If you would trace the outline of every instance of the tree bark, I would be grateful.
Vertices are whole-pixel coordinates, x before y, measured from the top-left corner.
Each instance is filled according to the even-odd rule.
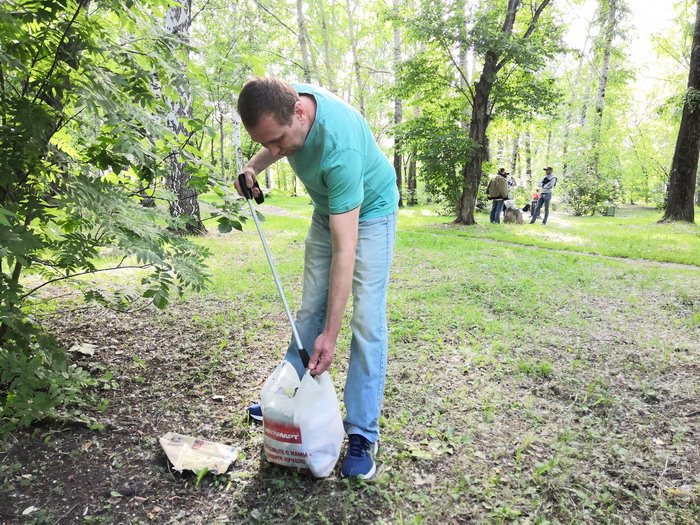
[[[406,183],[407,187],[407,206],[414,206],[418,204],[417,193],[417,149],[414,145],[409,156],[408,162],[407,179]],[[421,113],[419,106],[414,106],[413,110],[414,114],[414,118],[419,118]]]
[[[224,136],[225,138],[224,129],[224,122],[225,114],[220,105],[219,110],[218,120],[219,126],[219,144],[220,150],[219,152],[221,177],[222,181],[226,180],[226,172],[225,151]]]
[[[235,109],[233,111],[233,129],[235,153],[235,172],[233,175],[232,180],[236,178],[238,174],[242,172],[243,168],[243,159],[241,139],[241,126],[240,117]]]
[[[414,206],[418,204],[417,195],[417,167],[416,158],[417,152],[415,148],[410,157],[407,176],[407,206]]]
[[[516,171],[518,167],[518,159],[520,154],[519,150],[520,144],[520,134],[517,132],[514,138],[511,158],[511,162],[510,171],[513,177],[516,177]]]
[[[394,154],[394,167],[396,175],[396,182],[399,195],[399,201],[398,206],[403,208],[403,177],[402,154],[401,141],[395,133]],[[398,70],[401,63],[401,34],[400,27],[396,24],[393,31],[394,57],[394,67],[395,75],[398,75]],[[394,125],[395,129],[401,124],[403,117],[403,108],[402,99],[398,98],[395,99],[394,116]],[[395,11],[398,15],[399,7],[399,0],[394,0],[393,5]]]
[[[592,173],[597,174],[599,170],[600,152],[600,140],[602,129],[602,120],[612,52],[612,44],[618,22],[619,0],[609,0],[606,21],[604,28],[603,39],[603,54],[601,62],[597,93],[595,101],[595,117],[593,125],[592,146],[591,150],[592,156],[588,169]]]
[[[357,84],[357,96],[359,108],[358,108],[363,117],[366,117],[366,111],[363,90],[363,84],[357,48],[357,43],[355,35],[353,15],[352,11],[353,3],[351,0],[347,0],[346,4],[346,8],[348,20],[348,32],[352,55],[354,68]]]
[[[669,179],[666,209],[662,221],[680,221],[694,223],[694,196],[696,185],[698,158],[700,151],[700,0],[697,0],[696,15],[690,63],[687,91]]]
[[[302,59],[304,79],[306,83],[311,83],[311,70],[309,60],[309,54],[306,42],[306,36],[305,21],[303,11],[303,4],[302,0],[297,0],[297,6],[298,38],[302,55]]]
[[[486,135],[490,119],[489,106],[489,101],[499,68],[500,51],[490,50],[486,53],[480,79],[476,82],[470,123],[469,137],[476,146],[469,160],[463,168],[463,190],[457,207],[457,217],[454,222],[458,224],[472,225],[476,224],[474,217],[476,198],[482,174],[482,165],[486,158]],[[505,35],[511,35],[520,0],[509,0],[506,16],[503,24],[502,31]]]
[[[178,155],[175,150],[171,156],[171,171],[166,180],[166,189],[175,195],[175,200],[170,203],[170,215],[175,218],[186,216],[191,219],[182,233],[199,234],[206,230],[201,222],[199,205],[197,192],[189,186],[190,177],[186,171],[186,164],[178,159]],[[188,133],[184,124],[179,120],[183,117],[192,117],[192,96],[187,82],[183,82],[174,87],[179,95],[177,100],[167,99],[169,110],[166,119],[168,128],[174,132],[177,137],[187,137]],[[191,0],[184,0],[178,7],[172,6],[168,8],[166,15],[166,29],[185,43],[188,38],[191,22]]]
[[[457,217],[454,222],[458,224],[472,225],[476,224],[474,214],[477,195],[482,173],[482,165],[486,158],[486,134],[490,119],[488,104],[495,78],[498,55],[492,52],[488,52],[485,61],[484,66],[480,80],[475,85],[475,93],[470,122],[469,138],[477,145],[473,151],[471,157],[463,169],[463,190],[457,207]],[[518,0],[511,0],[516,5]]]
[[[327,85],[330,92],[335,93],[335,87],[334,76],[331,63],[330,47],[325,9],[325,4],[324,0],[318,0],[318,6],[321,18],[321,25],[323,40],[324,61],[326,70],[327,80]]]
[[[533,186],[532,173],[532,157],[531,138],[531,134],[529,130],[525,134],[524,142],[525,156],[525,173],[526,183],[529,188]]]

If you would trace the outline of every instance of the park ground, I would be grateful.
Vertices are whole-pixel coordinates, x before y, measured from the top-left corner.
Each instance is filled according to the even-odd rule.
[[[13,434],[0,451],[0,523],[202,523],[392,523],[697,523],[700,519],[700,233],[695,225],[659,225],[660,211],[629,206],[620,208],[615,217],[579,218],[558,210],[547,225],[491,225],[483,214],[475,227],[456,226],[426,207],[401,210],[389,307],[390,350],[377,479],[371,482],[343,480],[336,473],[321,481],[270,465],[263,459],[261,427],[246,424],[242,410],[257,399],[261,385],[283,356],[290,332],[256,232],[249,222],[244,231],[225,235],[211,233],[200,241],[212,251],[210,291],[178,301],[163,312],[149,307],[128,315],[76,303],[69,294],[42,313],[44,322],[66,348],[82,343],[94,344],[94,355],[75,354],[74,360],[99,380],[90,392],[98,402]],[[263,226],[292,308],[299,303],[303,241],[311,210],[306,199],[273,197]],[[223,475],[179,473],[171,468],[157,438],[171,431],[233,445],[240,450],[237,462]],[[348,333],[343,334],[331,375],[341,397],[347,361]],[[71,293],[71,288],[53,288],[46,297]],[[116,282],[138,281],[135,274],[120,274]]]

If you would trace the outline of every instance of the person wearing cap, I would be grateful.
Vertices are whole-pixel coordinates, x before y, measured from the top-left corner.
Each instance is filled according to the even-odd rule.
[[[492,200],[492,209],[490,213],[490,222],[496,224],[500,223],[500,218],[503,211],[504,203],[505,200],[508,196],[508,187],[507,178],[508,174],[503,167],[498,170],[497,175],[490,180],[486,190],[487,195],[490,200]]]
[[[544,178],[540,182],[539,186],[541,189],[541,193],[538,199],[530,224],[533,224],[539,217],[540,211],[543,205],[545,209],[544,215],[542,223],[543,225],[547,223],[549,212],[549,207],[552,195],[552,191],[557,182],[557,178],[553,176],[553,168],[548,166],[549,167],[544,168],[545,174]]]

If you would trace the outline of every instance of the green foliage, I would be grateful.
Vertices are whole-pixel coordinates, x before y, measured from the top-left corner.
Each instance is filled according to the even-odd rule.
[[[402,64],[398,72],[396,94],[421,109],[421,116],[404,125],[399,133],[403,143],[408,143],[417,148],[417,157],[420,162],[420,173],[426,182],[426,186],[447,209],[455,210],[460,199],[464,198],[465,184],[472,198],[477,199],[479,189],[466,182],[469,173],[488,170],[490,166],[467,167],[474,162],[482,162],[473,153],[477,147],[488,148],[486,132],[492,119],[505,117],[520,121],[532,119],[535,112],[552,113],[561,94],[544,66],[560,49],[561,29],[554,23],[548,11],[539,18],[534,31],[527,32],[533,15],[524,5],[520,7],[512,33],[504,33],[505,4],[482,3],[476,6],[467,1],[421,2],[418,9],[404,11],[401,18],[410,38],[420,50]],[[482,72],[494,77],[472,79],[467,66],[470,59],[474,60],[473,68],[477,70],[491,59],[492,70]],[[472,115],[475,94],[480,88],[487,98],[478,115]],[[482,129],[470,134],[471,118],[481,121]]]
[[[119,261],[115,268],[142,268],[141,282],[124,280],[123,289],[111,292],[83,287],[85,298],[122,310],[143,295],[159,308],[164,308],[170,299],[188,289],[201,290],[208,280],[204,260],[208,251],[175,234],[189,218],[172,219],[166,212],[141,206],[139,197],[148,186],[156,200],[169,197],[157,188],[174,154],[187,163],[193,186],[200,191],[209,187],[209,167],[198,158],[201,154],[189,138],[204,127],[201,119],[187,119],[190,137],[174,136],[163,123],[168,108],[153,88],[154,79],[172,97],[172,86],[184,80],[179,62],[186,52],[174,52],[162,28],[166,2],[134,2],[129,9],[114,1],[92,1],[89,13],[82,1],[55,2],[9,1],[0,6],[0,145],[0,315],[1,379],[3,432],[18,424],[26,424],[57,407],[75,401],[79,388],[88,383],[84,373],[74,368],[55,342],[44,335],[30,314],[38,292],[48,284],[108,269],[98,263],[104,253]],[[220,204],[219,226],[225,228],[240,227],[239,204]]]
[[[577,216],[592,214],[602,211],[603,207],[617,201],[620,195],[619,188],[616,180],[603,177],[599,174],[583,169],[574,173],[568,175],[562,184],[562,188],[566,193],[566,200]]]
[[[440,203],[447,212],[452,213],[462,191],[463,183],[460,169],[469,157],[473,146],[456,120],[440,114],[437,110],[426,112],[425,116],[406,121],[397,129],[397,134],[405,144],[409,144],[415,147],[417,152],[417,159],[420,163],[422,176],[426,184],[426,190],[432,197],[434,201]]]
[[[27,425],[36,420],[51,414],[56,406],[79,404],[81,400],[80,392],[82,388],[96,383],[87,372],[71,363],[64,349],[60,348],[53,338],[41,335],[30,325],[25,325],[31,331],[15,341],[4,341],[0,349],[0,391],[3,397],[0,403],[0,437],[4,437],[17,427]]]

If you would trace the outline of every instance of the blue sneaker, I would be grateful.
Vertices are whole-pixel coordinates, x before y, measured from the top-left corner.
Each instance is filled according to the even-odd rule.
[[[246,408],[246,412],[249,420],[249,422],[262,423],[263,419],[262,409],[260,404],[254,404]]]
[[[359,434],[349,434],[349,441],[345,457],[342,464],[341,471],[341,476],[349,478],[361,478],[367,480],[372,478],[376,472],[376,463],[374,457],[378,449],[378,443],[371,443],[363,436]]]

